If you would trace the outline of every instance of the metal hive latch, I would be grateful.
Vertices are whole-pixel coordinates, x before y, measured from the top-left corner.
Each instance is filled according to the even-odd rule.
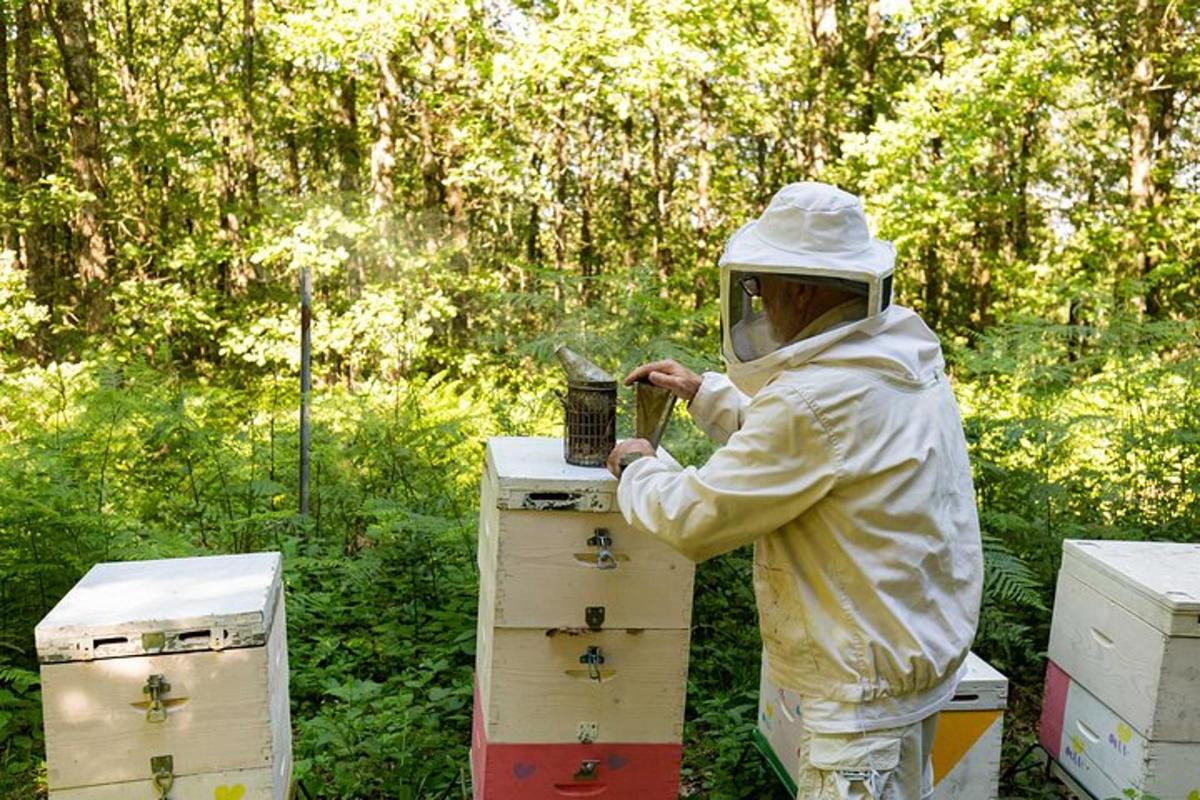
[[[611,551],[612,540],[608,530],[601,528],[595,530],[594,535],[588,539],[587,545],[598,548],[596,565],[598,569],[605,570],[616,569],[620,564]]]
[[[600,665],[606,663],[599,646],[589,646],[584,654],[579,657],[579,663],[584,664],[588,667],[589,676],[592,680],[601,681],[601,674]]]
[[[594,780],[598,777],[599,761],[591,759],[581,761],[579,770],[574,775],[574,780],[579,781],[587,781]]]
[[[162,696],[170,691],[170,685],[162,674],[152,674],[148,679],[143,689],[143,693],[149,696],[150,702],[146,712],[146,720],[151,723],[160,723],[167,720],[167,712],[162,700]]]

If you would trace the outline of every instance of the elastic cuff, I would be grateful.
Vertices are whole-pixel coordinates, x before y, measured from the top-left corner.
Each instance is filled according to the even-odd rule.
[[[712,406],[715,392],[713,388],[715,381],[708,377],[713,374],[705,372],[701,376],[701,382],[696,393],[687,405],[688,413],[699,423],[706,422],[716,410]]]

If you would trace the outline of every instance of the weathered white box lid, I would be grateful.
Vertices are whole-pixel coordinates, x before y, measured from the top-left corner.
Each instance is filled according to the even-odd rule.
[[[275,606],[280,601],[281,557],[279,552],[96,564],[35,628],[36,645],[41,663],[84,661],[102,658],[261,646],[266,644]]]
[[[562,510],[604,512],[617,510],[616,493],[617,481],[607,469],[602,467],[580,467],[566,463],[563,452],[563,439],[554,437],[493,437],[487,443],[487,468],[490,479],[495,481],[497,506],[502,509],[519,510]],[[675,467],[680,467],[666,450],[660,447],[657,456]]]
[[[1063,546],[1062,571],[1075,577],[1167,635],[1200,637],[1200,544],[1183,543],[1086,540],[1065,540]]]
[[[966,661],[966,672],[957,687],[954,696],[943,711],[984,710],[1005,709],[1007,705],[1008,679],[991,665],[972,651],[968,655]]]

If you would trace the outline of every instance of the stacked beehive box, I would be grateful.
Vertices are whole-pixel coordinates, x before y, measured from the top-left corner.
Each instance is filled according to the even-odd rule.
[[[128,800],[132,798],[186,800],[282,800],[290,788],[291,758],[286,631],[279,553],[102,564],[95,566],[38,625],[35,633],[41,669],[50,800]]]
[[[935,791],[930,800],[996,800],[998,789],[1004,711],[1006,707],[1008,682],[1004,676],[972,652],[967,659],[967,670],[951,701],[939,716],[932,752]],[[769,677],[765,652],[761,673],[758,726],[754,734],[755,742],[780,780],[794,796],[797,788],[801,726],[799,698],[794,692],[775,686]]]
[[[1200,800],[1200,545],[1109,541],[1066,541],[1064,545],[1052,623],[1045,696],[1040,729],[1040,741],[1056,762],[1054,767],[1096,798],[1127,797],[1126,790],[1163,800]]]
[[[472,763],[474,795],[477,800],[530,800],[578,796],[675,800],[678,789],[694,565],[667,547],[627,526],[616,505],[616,480],[603,469],[570,466],[563,460],[561,440],[548,438],[497,438],[489,441],[481,491],[479,538],[480,595]]]

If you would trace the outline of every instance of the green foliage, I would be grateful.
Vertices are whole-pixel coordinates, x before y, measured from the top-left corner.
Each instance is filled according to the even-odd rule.
[[[1058,556],[1064,537],[1196,540],[1200,524],[1200,377],[1196,317],[1200,244],[1197,3],[1078,4],[926,1],[865,4],[694,1],[462,2],[100,0],[90,3],[0,4],[7,55],[0,189],[0,736],[0,795],[24,799],[45,794],[31,627],[95,561],[280,548],[287,560],[297,771],[314,797],[460,797],[465,793],[473,644],[475,496],[485,436],[558,433],[554,346],[566,342],[618,373],[651,358],[672,357],[698,368],[717,368],[716,264],[722,242],[786,181],[823,178],[862,193],[878,233],[898,245],[898,301],[917,308],[947,344],[975,470],[987,569],[977,650],[1013,679],[1006,759],[1032,741]],[[745,553],[699,567],[683,768],[689,796],[765,798],[778,791],[750,744],[760,648]],[[313,514],[296,517],[297,293],[302,269],[314,275]],[[713,449],[679,410],[665,443],[685,463],[701,464]],[[59,45],[80,40],[90,52],[95,108],[71,105],[87,82]],[[61,39],[50,24],[82,5],[90,35]],[[1020,774],[1004,791],[1039,797],[1035,777]],[[108,256],[88,273],[85,255],[100,244]],[[91,206],[100,209],[95,232],[80,223]],[[98,152],[81,152],[91,124]]]

